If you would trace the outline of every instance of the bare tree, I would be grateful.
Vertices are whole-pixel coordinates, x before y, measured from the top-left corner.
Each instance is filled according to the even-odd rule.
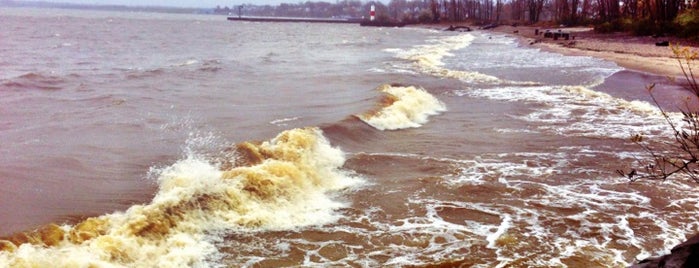
[[[640,146],[650,155],[650,160],[637,159],[641,169],[633,169],[629,171],[617,170],[620,175],[626,176],[629,180],[634,181],[642,179],[647,180],[665,180],[676,175],[684,175],[699,184],[699,111],[696,107],[692,107],[687,100],[685,107],[681,109],[682,117],[681,123],[673,121],[669,114],[661,108],[652,93],[653,85],[648,87],[653,100],[660,109],[663,116],[667,122],[673,133],[673,138],[670,142],[656,141],[652,143],[640,135],[634,135],[631,140]],[[697,51],[673,46],[673,51],[687,82],[687,89],[693,93],[694,97],[699,98],[699,86],[694,73],[694,65],[699,58]]]
[[[439,6],[438,0],[431,0],[430,5],[430,9],[432,14],[433,22],[439,22],[440,19]]]
[[[527,0],[527,7],[529,14],[529,22],[531,23],[535,23],[539,21],[540,17],[544,4],[544,0]]]

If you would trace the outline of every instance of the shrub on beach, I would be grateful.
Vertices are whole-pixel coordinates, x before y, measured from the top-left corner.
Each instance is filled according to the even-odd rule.
[[[641,135],[634,135],[631,140],[642,147],[649,155],[651,159],[637,160],[640,165],[639,170],[633,169],[629,171],[617,170],[620,175],[625,176],[632,182],[638,180],[656,180],[663,181],[678,176],[689,179],[699,184],[699,108],[689,104],[689,98],[685,103],[685,107],[680,109],[682,115],[681,122],[671,119],[669,114],[662,109],[651,92],[651,96],[674,133],[674,139],[669,141],[648,141]],[[629,267],[635,268],[648,267],[696,267],[699,252],[696,247],[699,243],[699,234],[695,234],[683,243],[674,247],[669,254],[658,257],[652,257],[641,260]],[[686,79],[685,87],[692,93],[694,98],[699,98],[699,82],[693,71],[699,61],[699,52],[686,47],[670,46]],[[647,88],[652,91],[653,84]],[[673,264],[668,266],[662,264]]]
[[[594,28],[595,32],[602,33],[610,33],[623,31],[625,30],[623,26],[622,20],[618,19],[619,20],[608,21],[597,24]]]
[[[676,17],[674,21],[678,27],[677,28],[678,30],[676,34],[680,37],[686,38],[690,38],[695,40],[699,40],[699,9],[688,9],[683,12]]]
[[[690,99],[686,99],[685,106],[681,110],[682,118],[680,123],[671,119],[671,115],[660,107],[652,93],[653,85],[647,87],[651,95],[674,134],[673,141],[650,141],[641,135],[634,135],[630,140],[641,146],[650,156],[649,160],[636,159],[640,165],[639,169],[633,169],[629,171],[617,170],[620,175],[628,177],[629,180],[634,181],[641,179],[646,180],[664,180],[677,175],[681,175],[699,183],[699,107],[690,105]],[[685,88],[692,93],[694,98],[699,98],[699,82],[694,70],[699,62],[699,52],[686,47],[671,46],[673,52],[683,73],[686,80]]]
[[[699,9],[687,9],[682,12],[672,21],[661,21],[652,19],[648,17],[639,19],[624,18],[597,23],[594,28],[597,33],[629,32],[637,36],[650,36],[675,35],[682,38],[688,38],[699,42]]]
[[[677,28],[676,24],[672,22],[656,21],[649,18],[643,18],[645,19],[634,20],[628,19],[628,22],[625,27],[626,30],[637,36],[661,36],[671,34],[675,34]]]
[[[631,22],[630,26],[630,30],[633,35],[640,36],[648,36],[657,34],[660,32],[660,28],[654,21],[649,18],[638,20]]]
[[[600,33],[624,32],[632,31],[636,23],[639,23],[639,21],[635,21],[629,18],[621,18],[611,21],[604,22],[595,24],[595,30]]]
[[[432,14],[432,13],[427,10],[422,10],[418,16],[418,21],[421,23],[430,23],[434,22],[434,20]]]

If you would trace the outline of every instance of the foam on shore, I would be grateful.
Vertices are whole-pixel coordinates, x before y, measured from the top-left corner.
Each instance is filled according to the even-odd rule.
[[[633,135],[638,134],[651,137],[672,135],[671,129],[667,128],[667,123],[660,110],[647,102],[635,100],[629,101],[614,97],[606,93],[595,91],[583,86],[541,86],[537,87],[527,87],[525,91],[520,87],[502,87],[486,89],[468,90],[456,90],[455,95],[465,95],[509,102],[526,102],[537,103],[542,106],[530,113],[516,116],[524,121],[543,123],[536,131],[548,131],[575,136],[600,137],[610,137],[622,139],[627,139]],[[669,118],[678,124],[681,120],[681,114],[668,112]],[[571,118],[575,118],[575,124],[570,124]]]

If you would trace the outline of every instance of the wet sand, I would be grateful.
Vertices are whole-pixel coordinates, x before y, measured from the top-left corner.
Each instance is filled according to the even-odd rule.
[[[656,43],[666,41],[673,45],[689,46],[696,50],[699,49],[698,44],[672,37],[653,37],[647,36],[643,37],[633,36],[628,33],[619,33],[603,34],[595,33],[592,28],[577,27],[573,28],[546,28],[526,26],[515,27],[511,26],[500,26],[493,29],[493,31],[510,34],[521,38],[521,43],[550,51],[568,55],[582,55],[605,59],[616,62],[619,66],[632,70],[666,76],[683,78],[684,76],[670,47],[666,46],[657,46]],[[570,33],[570,40],[546,38],[541,34],[547,30],[554,32]],[[534,34],[539,30],[539,35]]]
[[[624,92],[622,98],[640,100],[652,102],[647,86],[654,85],[653,91],[659,105],[667,110],[674,111],[687,107],[685,102],[690,99],[690,106],[699,107],[696,98],[689,98],[693,94],[685,88],[686,80],[678,60],[669,46],[657,46],[656,43],[666,41],[673,45],[686,46],[695,51],[699,50],[699,44],[688,40],[669,37],[643,37],[633,36],[628,33],[617,33],[605,34],[595,33],[592,28],[579,27],[569,28],[547,28],[527,26],[498,26],[491,31],[517,36],[522,46],[529,46],[552,52],[574,56],[588,56],[612,61],[627,70],[614,74],[595,90],[606,92]],[[545,38],[543,32],[548,31],[570,33],[569,39],[560,38],[556,41],[551,38]],[[535,34],[538,28],[539,34]]]
[[[498,33],[506,34],[518,39],[521,45],[570,56],[589,56],[614,62],[626,70],[616,73],[609,77],[594,89],[623,99],[645,101],[650,103],[654,102],[648,89],[652,85],[652,91],[658,105],[667,111],[677,111],[686,109],[687,105],[691,107],[699,107],[699,98],[686,88],[687,82],[678,60],[669,46],[656,46],[657,42],[667,41],[674,46],[685,46],[694,51],[699,51],[699,42],[694,42],[684,39],[669,37],[634,36],[629,33],[613,33],[605,34],[597,33],[590,27],[549,28],[545,27],[501,25],[487,30]],[[418,26],[438,30],[446,30],[453,26],[458,31],[465,31],[467,27],[473,30],[482,30],[481,27],[468,24],[460,24],[442,23],[422,25]],[[561,38],[557,40],[544,37],[545,31],[569,33],[569,39]]]

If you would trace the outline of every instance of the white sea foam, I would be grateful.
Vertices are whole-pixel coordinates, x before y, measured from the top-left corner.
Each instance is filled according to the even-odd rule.
[[[361,120],[379,130],[393,130],[419,127],[428,122],[429,116],[438,114],[442,112],[446,111],[446,106],[435,97],[423,89],[412,86],[405,87],[397,86],[384,85],[379,87],[379,91],[383,92],[385,95],[382,101],[378,111],[372,111],[356,116]]]
[[[445,175],[425,180],[424,187],[429,189],[401,193],[404,189],[363,189],[369,193],[395,197],[403,195],[404,199],[393,200],[390,204],[375,200],[367,200],[355,207],[341,223],[320,227],[301,234],[271,239],[255,239],[253,234],[241,234],[246,238],[241,241],[228,240],[226,246],[245,249],[236,262],[264,266],[264,259],[255,259],[253,252],[281,260],[294,255],[274,245],[288,243],[301,250],[303,266],[357,266],[361,267],[427,265],[455,266],[477,262],[476,267],[563,267],[577,264],[587,267],[626,267],[635,256],[655,255],[668,249],[695,225],[672,229],[687,211],[666,212],[628,184],[624,178],[606,178],[598,171],[572,171],[562,175],[560,165],[571,166],[565,160],[596,156],[583,147],[561,147],[562,153],[527,153],[484,155],[479,159],[468,160],[401,153],[370,153],[372,157],[403,158],[431,162],[431,166],[453,167],[454,171],[444,170]],[[540,177],[529,174],[523,166],[551,167],[551,173],[543,172]],[[649,227],[656,228],[659,236],[648,237],[640,233]],[[405,209],[406,213],[398,214],[389,211],[396,208]],[[594,177],[599,180],[580,179],[581,175]],[[315,239],[317,233],[321,233],[328,239]],[[676,205],[683,206],[691,202],[691,198]],[[463,176],[477,177],[469,180],[459,180]],[[489,174],[486,178],[480,177],[479,171]],[[484,181],[478,184],[470,183],[480,179]],[[469,195],[484,195],[474,199]],[[508,165],[522,167],[511,169]],[[648,247],[654,243],[660,247]]]
[[[473,33],[466,33],[457,35],[441,36],[433,39],[429,39],[425,45],[417,45],[408,49],[387,49],[383,51],[395,54],[397,58],[409,61],[407,65],[396,64],[392,69],[396,72],[405,72],[405,70],[415,70],[418,72],[438,77],[456,79],[467,83],[490,84],[523,85],[538,85],[541,83],[528,81],[513,81],[482,73],[469,66],[455,67],[447,67],[445,61],[449,58],[455,56],[455,52],[466,49],[471,46],[476,38]],[[503,44],[515,43],[512,38],[501,38]],[[493,64],[491,60],[483,61],[476,62],[488,62],[488,64]]]
[[[641,134],[649,136],[664,135],[672,135],[659,109],[646,102],[634,100],[629,101],[618,98],[580,86],[543,86],[521,87],[512,86],[483,89],[457,90],[454,95],[465,95],[509,102],[527,102],[540,104],[541,107],[528,114],[515,116],[521,120],[542,123],[538,126],[539,130],[570,135],[581,136],[627,138],[634,134]],[[675,113],[668,113],[675,122],[680,122],[681,114]]]
[[[487,235],[486,240],[487,242],[488,240],[488,247],[491,248],[496,248],[496,240],[501,236],[511,227],[511,223],[512,219],[509,215],[505,214],[506,215],[502,215],[502,221],[500,225],[498,226],[496,231],[491,233]]]
[[[453,56],[452,52],[461,49],[468,47],[473,41],[475,37],[471,34],[459,34],[428,40],[428,44],[416,46],[407,50],[399,49],[387,49],[384,51],[396,54],[398,58],[406,60],[412,63],[412,68],[419,70],[420,72],[440,77],[459,79],[466,82],[493,83],[497,83],[502,82],[499,78],[492,76],[476,72],[455,70],[449,69],[444,67],[443,58]]]
[[[277,119],[270,122],[270,124],[272,124],[278,126],[287,126],[289,122],[295,121],[299,120],[299,117],[290,117],[292,118],[287,118]]]
[[[684,233],[692,233],[697,224],[680,228],[672,227],[677,222],[686,221],[686,214],[698,210],[699,196],[685,188],[687,184],[675,182],[663,186],[667,191],[676,192],[673,196],[685,196],[669,204],[673,209],[658,207],[644,193],[637,191],[623,178],[608,178],[598,170],[577,169],[568,171],[571,177],[592,176],[599,179],[579,179],[561,180],[566,175],[558,173],[579,158],[593,158],[598,156],[587,147],[562,147],[559,153],[515,153],[487,156],[472,160],[437,158],[405,154],[389,154],[393,157],[405,157],[444,162],[453,162],[457,172],[436,182],[451,189],[466,193],[483,189],[496,190],[489,193],[493,203],[481,203],[470,201],[457,201],[444,194],[438,198],[416,194],[409,202],[427,209],[426,216],[409,218],[409,224],[403,223],[393,230],[404,232],[409,228],[415,232],[422,232],[436,235],[441,232],[470,233],[480,237],[497,253],[497,263],[489,263],[488,267],[508,266],[513,264],[543,267],[563,266],[571,260],[583,257],[589,265],[627,266],[632,257],[663,254],[673,246],[685,239]],[[439,213],[430,213],[444,208],[465,209],[491,216],[500,220],[467,220],[461,224],[445,223]],[[639,234],[637,230],[646,230],[645,226],[654,226],[656,235]],[[464,246],[457,244],[442,244],[443,248]],[[542,247],[535,249],[529,248],[528,243],[533,243]],[[647,245],[660,243],[661,247],[649,248]],[[539,256],[530,259],[526,254]],[[528,171],[527,166],[531,167],[535,174]]]

